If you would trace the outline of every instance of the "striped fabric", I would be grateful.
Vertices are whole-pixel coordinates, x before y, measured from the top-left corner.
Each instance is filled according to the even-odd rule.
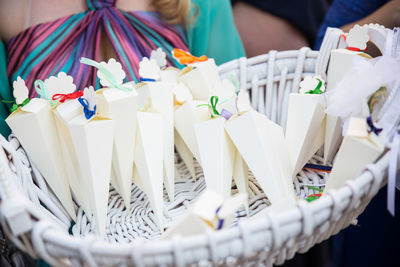
[[[149,57],[152,50],[161,47],[166,52],[168,64],[181,67],[172,56],[171,52],[174,47],[188,50],[186,37],[183,27],[169,25],[162,21],[158,13],[140,11],[128,12],[115,8],[116,0],[87,0],[88,11],[68,16],[52,21],[30,27],[12,38],[7,45],[7,73],[11,83],[20,75],[25,80],[30,92],[30,98],[37,96],[32,83],[37,79],[45,79],[62,71],[72,75],[79,91],[90,85],[99,85],[95,68],[79,63],[80,57],[86,57],[99,61],[99,49],[102,36],[106,36],[110,42],[117,56],[117,60],[121,63],[127,75],[126,81],[138,81],[138,69],[140,60],[144,56]]]

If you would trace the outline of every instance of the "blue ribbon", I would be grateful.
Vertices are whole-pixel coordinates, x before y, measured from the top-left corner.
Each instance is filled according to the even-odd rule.
[[[224,219],[220,219],[218,215],[219,212],[221,208],[221,206],[217,208],[216,211],[216,215],[215,215],[218,220],[217,230],[219,230],[223,228],[224,223]]]
[[[83,108],[84,114],[87,120],[88,120],[96,114],[96,105],[95,105],[93,110],[90,110],[89,107],[89,103],[87,99],[83,98],[79,97],[81,98],[78,98],[79,103],[83,106]]]
[[[143,82],[155,82],[156,80],[155,79],[147,78],[140,78],[140,81]]]
[[[367,120],[367,125],[368,125],[370,129],[368,131],[369,133],[373,132],[377,135],[379,135],[382,131],[383,129],[382,128],[378,128],[374,126],[371,116],[368,116],[366,120]]]

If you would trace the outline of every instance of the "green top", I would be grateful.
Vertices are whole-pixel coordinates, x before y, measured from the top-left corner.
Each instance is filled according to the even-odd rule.
[[[188,27],[188,45],[192,54],[196,56],[206,55],[211,58],[214,58],[216,63],[219,65],[228,61],[245,56],[245,53],[238,33],[234,25],[231,5],[229,0],[192,0],[193,5],[192,10],[192,15],[195,11],[197,5],[198,11],[198,15],[193,25]]]
[[[192,0],[192,14],[198,11],[196,19],[193,23],[189,25],[187,30],[188,46],[192,54],[196,56],[206,55],[211,58],[214,58],[218,65],[237,58],[245,56],[244,50],[239,36],[234,24],[232,13],[231,5],[229,0]],[[4,43],[0,41],[0,99],[5,100],[13,100],[12,91],[9,84],[6,72],[6,55]],[[0,103],[0,133],[4,136],[10,135],[10,130],[5,122],[5,118],[9,115],[10,104]]]

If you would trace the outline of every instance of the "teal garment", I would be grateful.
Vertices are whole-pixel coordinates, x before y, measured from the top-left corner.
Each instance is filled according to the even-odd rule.
[[[0,41],[0,100],[14,100],[13,96],[12,96],[6,72],[6,56],[4,43]],[[5,121],[5,119],[9,114],[9,108],[12,106],[1,102],[0,103],[0,133],[4,136],[6,137],[10,134],[10,130]]]
[[[197,9],[197,17],[193,23],[187,27],[188,45],[191,53],[196,56],[206,55],[211,58],[215,59],[217,65],[245,56],[245,52],[240,38],[234,23],[231,4],[229,0],[192,0],[192,16]]]

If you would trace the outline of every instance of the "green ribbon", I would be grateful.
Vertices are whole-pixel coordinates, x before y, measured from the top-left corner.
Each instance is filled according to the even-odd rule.
[[[29,97],[26,99],[19,105],[15,102],[14,101],[6,100],[2,100],[3,103],[13,104],[11,108],[10,107],[10,112],[12,113],[16,110],[21,106],[25,106],[30,101]]]
[[[307,185],[306,187],[310,189],[318,192],[321,193],[323,192],[323,189],[318,188],[314,186],[311,186]]]
[[[321,90],[322,84],[323,84],[321,80],[317,78],[318,82],[319,81],[317,86],[314,90],[310,90],[305,93],[306,94],[321,94],[324,92],[322,91]]]
[[[53,107],[56,103],[56,101],[53,101],[50,96],[48,89],[46,87],[45,83],[41,80],[37,80],[34,82],[34,86],[37,93],[40,97],[50,102],[50,105]]]
[[[123,87],[122,84],[120,84],[118,83],[116,78],[115,75],[102,65],[99,63],[93,60],[83,57],[80,58],[80,63],[84,64],[97,68],[98,70],[102,72],[105,78],[112,86],[112,88],[115,88],[124,91],[130,91],[134,88],[130,87]]]
[[[220,114],[217,109],[218,100],[219,100],[218,96],[212,96],[210,99],[210,104],[201,104],[197,105],[197,107],[206,106],[209,108],[211,116],[211,118],[214,118],[216,116],[220,116]]]

